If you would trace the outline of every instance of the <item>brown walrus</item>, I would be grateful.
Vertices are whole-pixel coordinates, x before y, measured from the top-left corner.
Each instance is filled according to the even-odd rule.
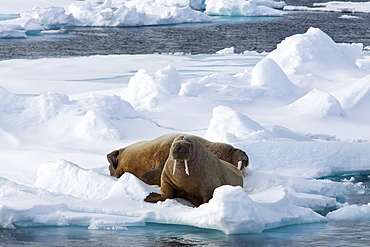
[[[179,135],[173,142],[171,147],[169,156],[164,166],[161,178],[161,194],[155,193],[149,194],[144,200],[147,202],[156,202],[179,197],[187,200],[197,206],[207,202],[212,198],[214,190],[218,187],[224,185],[243,186],[243,180],[242,176],[237,168],[229,163],[219,159],[216,155],[204,148],[202,144],[198,141],[196,137],[188,135]]]
[[[175,133],[167,134],[150,141],[144,141],[132,144],[124,148],[113,151],[106,156],[110,164],[108,168],[111,176],[121,177],[125,171],[133,174],[146,183],[153,185],[160,185],[160,179],[163,167],[168,157],[170,148],[173,140],[181,134]],[[247,167],[249,163],[249,158],[245,152],[230,145],[225,143],[221,143],[211,142],[203,138],[195,136],[206,149],[217,155],[217,157],[230,163],[242,170],[244,177],[245,175],[245,167]]]

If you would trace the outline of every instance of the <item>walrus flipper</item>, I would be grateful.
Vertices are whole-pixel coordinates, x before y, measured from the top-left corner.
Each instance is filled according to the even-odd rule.
[[[160,194],[152,192],[144,199],[144,201],[152,203],[155,203],[159,201],[164,201],[167,199],[173,199],[174,197],[174,193],[175,193],[174,189],[168,182],[164,180],[164,181],[162,180],[161,186],[161,190],[162,194]],[[166,178],[166,175],[164,174],[165,175],[161,178],[163,179],[163,177]]]
[[[159,201],[163,201],[167,199],[168,198],[165,198],[160,194],[152,192],[143,200],[146,202],[155,203]]]
[[[150,185],[159,185],[160,187],[161,179],[162,169],[157,169],[155,170],[150,170],[146,172],[141,175],[141,179],[142,178],[146,180],[144,181]]]

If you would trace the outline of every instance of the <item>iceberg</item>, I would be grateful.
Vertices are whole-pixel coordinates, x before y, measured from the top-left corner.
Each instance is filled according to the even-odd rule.
[[[124,3],[117,4],[113,4],[111,0],[105,0],[101,5],[94,5],[87,1],[74,1],[68,6],[59,6],[35,7],[31,10],[21,13],[21,17],[13,20],[0,22],[0,37],[4,38],[17,37],[25,38],[27,35],[19,31],[20,28],[26,32],[34,31],[51,30],[74,26],[91,27],[122,27],[162,25],[176,24],[196,22],[209,22],[213,19],[201,12],[195,10],[188,6],[169,5],[162,1],[163,3],[152,0],[140,1],[128,1]],[[200,4],[194,1],[195,6],[201,7]],[[20,21],[24,25],[17,26]]]

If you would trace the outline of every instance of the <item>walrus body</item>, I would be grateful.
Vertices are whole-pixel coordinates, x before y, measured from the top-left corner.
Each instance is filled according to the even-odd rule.
[[[112,152],[107,155],[107,158],[110,164],[109,167],[110,175],[113,176],[120,177],[124,172],[128,172],[133,174],[145,182],[152,184],[160,185],[160,174],[159,172],[158,180],[151,183],[143,179],[141,176],[143,173],[150,171],[162,170],[165,162],[168,156],[168,152],[174,139],[179,134],[170,134],[162,136],[150,141],[143,141],[132,144],[126,147]]]
[[[224,185],[243,186],[243,179],[239,170],[234,166],[229,163],[219,159],[216,155],[206,149],[199,141],[196,137],[187,135],[180,135],[173,141],[168,158],[163,168],[161,179],[161,194],[152,193],[144,200],[147,202],[156,202],[179,197],[188,200],[196,206],[207,202],[212,198],[214,190],[218,187]]]
[[[132,144],[124,148],[113,151],[106,156],[110,164],[109,169],[111,176],[120,177],[125,171],[133,174],[146,183],[153,185],[160,185],[161,181],[160,179],[163,167],[168,157],[170,148],[174,139],[181,134],[176,133],[164,135],[150,141],[144,141]],[[218,158],[226,161],[237,167],[243,171],[243,175],[245,176],[245,167],[247,167],[249,163],[249,158],[245,152],[228,144],[224,143],[211,142],[203,138],[196,136],[194,136],[206,149],[215,154]]]

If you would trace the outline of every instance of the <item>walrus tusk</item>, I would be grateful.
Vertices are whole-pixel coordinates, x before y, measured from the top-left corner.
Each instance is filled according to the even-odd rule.
[[[189,169],[187,160],[186,159],[184,160],[185,166],[185,171],[187,175],[191,175],[189,173]]]
[[[177,162],[176,158],[174,161],[173,171],[173,175],[175,175],[176,168]]]
[[[245,177],[247,176],[246,169],[244,166],[242,169],[242,176]]]
[[[246,169],[244,165],[243,167],[243,162],[242,161],[238,161],[238,168],[237,166],[238,170],[242,171],[241,172],[243,177],[246,177],[247,173],[246,175]]]
[[[243,163],[242,165],[243,162],[242,161],[238,161],[238,168],[237,166],[238,170],[241,170],[242,168]]]

